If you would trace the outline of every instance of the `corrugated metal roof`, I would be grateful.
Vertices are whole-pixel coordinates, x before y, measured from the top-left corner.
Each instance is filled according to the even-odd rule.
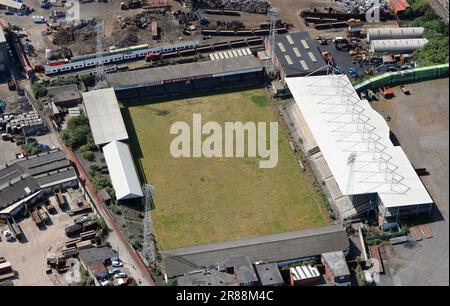
[[[119,140],[128,140],[128,135],[119,107],[117,99],[113,88],[106,88],[83,93],[82,92],[84,106],[88,117],[95,144],[100,145]]]
[[[389,5],[394,12],[396,14],[404,11],[410,7],[409,3],[405,0],[388,0]]]
[[[320,274],[317,268],[309,265],[307,266],[300,266],[292,267],[290,268],[290,272],[293,276],[295,281],[296,280],[301,280],[320,276]]]
[[[163,84],[166,81],[176,80],[182,78],[201,76],[228,74],[239,74],[254,71],[263,71],[263,64],[252,55],[245,56],[240,56],[229,59],[210,61],[204,61],[175,65],[171,65],[162,67],[112,73],[106,76],[108,83],[117,90],[150,86]]]
[[[122,200],[141,197],[143,196],[142,190],[129,148],[127,144],[117,141],[113,141],[103,147],[103,152],[108,168],[112,184],[114,188],[117,200]]]
[[[399,39],[377,40],[372,40],[370,43],[370,47],[372,52],[402,52],[413,51],[418,49],[425,45],[429,41],[424,38],[418,38],[416,39]]]
[[[176,249],[166,250],[161,250],[161,252],[168,277],[180,275],[196,270],[200,267],[216,266],[218,262],[222,262],[229,258],[237,256],[248,256],[252,262],[262,260],[268,262],[278,262],[313,256],[332,251],[345,250],[349,247],[349,242],[347,234],[342,225],[328,226],[297,231],[263,236],[240,239]]]
[[[424,28],[422,27],[402,27],[400,28],[375,28],[367,29],[367,41],[369,42],[373,40],[394,39],[423,38]]]

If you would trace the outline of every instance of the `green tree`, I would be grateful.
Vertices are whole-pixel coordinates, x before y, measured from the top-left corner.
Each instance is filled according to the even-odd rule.
[[[29,144],[24,144],[21,149],[29,155],[34,155],[40,153],[42,151],[36,144],[32,143],[27,143]]]
[[[97,172],[95,176],[92,178],[92,182],[94,186],[94,189],[98,191],[102,189],[107,187],[111,187],[111,184],[108,179],[103,176],[99,173]]]
[[[86,151],[82,152],[83,159],[84,158],[89,161],[93,161],[95,158],[95,156],[93,152],[91,151]]]
[[[47,89],[44,85],[38,84],[33,84],[32,87],[33,94],[36,99],[43,97],[47,95]]]
[[[73,149],[76,149],[86,144],[86,148],[92,148],[93,144],[92,135],[89,124],[88,118],[82,115],[79,116],[71,117],[68,121],[66,129],[61,132],[61,138],[67,146]]]

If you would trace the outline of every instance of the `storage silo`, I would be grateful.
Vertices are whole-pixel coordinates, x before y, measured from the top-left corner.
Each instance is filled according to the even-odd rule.
[[[403,28],[373,28],[367,30],[367,41],[370,42],[373,40],[400,39],[408,39],[421,38],[423,37],[424,29],[423,27],[407,27]]]
[[[426,44],[428,40],[424,38],[420,38],[418,39],[402,39],[380,40],[375,40],[371,41],[370,46],[371,52],[407,52],[414,51],[420,48]]]

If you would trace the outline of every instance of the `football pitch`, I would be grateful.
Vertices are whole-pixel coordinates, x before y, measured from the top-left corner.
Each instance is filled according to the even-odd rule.
[[[202,122],[214,121],[223,126],[225,122],[276,122],[277,118],[267,97],[265,88],[251,90],[141,105],[129,105],[123,109],[124,117],[130,136],[130,146],[137,165],[148,183],[155,186],[153,219],[158,247],[163,250],[240,238],[278,233],[325,225],[326,221],[321,213],[319,202],[314,195],[313,186],[305,180],[287,140],[280,126],[278,138],[278,163],[276,167],[265,169],[259,167],[260,158],[235,158],[218,157],[174,158],[170,151],[170,144],[177,135],[170,135],[171,124],[182,120],[192,126],[193,114],[201,114]]]

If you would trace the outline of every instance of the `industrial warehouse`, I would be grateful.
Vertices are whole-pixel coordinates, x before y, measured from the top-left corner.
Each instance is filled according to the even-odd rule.
[[[5,165],[1,166],[0,171],[0,218],[8,218],[15,215],[18,212],[26,205],[30,205],[42,199],[42,196],[59,190],[78,186],[78,179],[76,173],[62,150],[53,150],[48,152],[15,160]]]

